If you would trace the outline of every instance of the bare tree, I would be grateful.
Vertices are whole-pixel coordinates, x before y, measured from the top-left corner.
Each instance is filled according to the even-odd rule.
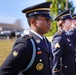
[[[14,23],[14,25],[16,25],[22,27],[22,20],[21,19],[17,19]]]

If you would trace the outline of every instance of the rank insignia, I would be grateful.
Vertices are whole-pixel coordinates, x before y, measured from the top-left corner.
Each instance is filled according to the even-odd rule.
[[[13,56],[17,56],[18,54],[17,50],[16,52],[15,50],[13,53]]]
[[[35,41],[38,43],[40,43],[40,40],[38,39]]]
[[[60,47],[59,43],[56,43],[55,48],[60,48]]]
[[[38,70],[42,70],[44,66],[43,63],[38,63],[36,66],[37,71]]]
[[[67,38],[68,42],[70,42],[70,39]]]

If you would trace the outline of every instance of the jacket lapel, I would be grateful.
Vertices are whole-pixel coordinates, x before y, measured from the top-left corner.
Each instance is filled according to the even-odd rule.
[[[49,51],[44,41],[39,37],[30,31],[29,33],[34,39],[39,47],[44,50],[48,52],[49,52]]]

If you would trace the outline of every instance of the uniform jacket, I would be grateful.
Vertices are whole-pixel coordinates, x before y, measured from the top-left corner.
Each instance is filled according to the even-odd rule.
[[[76,45],[76,28],[72,27],[69,31],[69,35],[72,39],[73,40],[73,44]]]
[[[76,71],[76,28],[74,27],[72,27],[69,31],[69,35],[73,41],[74,48],[75,58],[75,73]]]
[[[32,51],[33,47],[32,49],[32,44],[30,40],[31,39],[33,39],[35,43],[36,47],[36,54],[34,62],[31,67],[27,70],[26,71],[22,71],[23,75],[51,75],[51,58],[50,60],[51,56],[51,43],[46,39],[47,40],[48,48],[46,48],[45,43],[44,45],[43,40],[41,40],[38,36],[31,32],[30,31],[30,35],[32,35],[32,37],[29,37],[26,35],[22,37],[17,39],[10,54],[9,55],[2,65],[0,69],[0,75],[18,75],[18,74],[20,71],[25,69],[28,64],[29,63],[32,56],[33,50]]]
[[[75,75],[75,60],[73,46],[72,40],[70,38],[66,33],[65,31],[58,31],[54,36],[52,42],[52,48],[53,58],[53,62],[52,75]]]

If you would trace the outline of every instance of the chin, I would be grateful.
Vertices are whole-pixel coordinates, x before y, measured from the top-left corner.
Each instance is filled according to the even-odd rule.
[[[49,31],[49,30],[45,32],[46,33],[50,32]]]

